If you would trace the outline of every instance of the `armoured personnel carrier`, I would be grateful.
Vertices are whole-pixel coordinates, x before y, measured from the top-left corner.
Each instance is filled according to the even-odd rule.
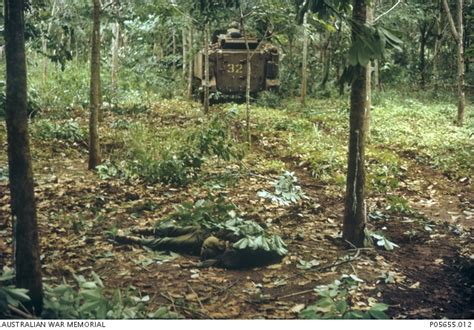
[[[246,92],[247,77],[247,44],[250,51],[251,72],[250,89],[251,93],[255,94],[261,91],[268,90],[277,90],[280,84],[278,77],[279,54],[277,48],[269,42],[262,42],[256,38],[252,37],[244,38],[239,28],[238,23],[233,23],[227,31],[227,33],[217,35],[214,41],[209,47],[209,74],[210,94],[216,95],[244,97]],[[205,83],[205,61],[204,50],[202,50],[194,57],[194,69],[195,91],[202,95]]]

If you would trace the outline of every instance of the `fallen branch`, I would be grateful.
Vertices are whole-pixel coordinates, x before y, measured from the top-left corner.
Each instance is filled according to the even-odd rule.
[[[189,283],[187,283],[188,286],[194,295],[195,295],[198,302],[200,306],[201,310],[206,311],[199,297],[199,296]]]
[[[210,283],[206,284],[218,290],[217,294],[219,294],[223,292],[226,292],[231,288],[236,285],[239,281],[240,280],[236,280],[229,285],[223,288],[222,287],[218,287]],[[211,298],[216,296],[216,293],[212,293],[202,299],[202,301],[206,301]]]
[[[177,310],[177,306],[178,307],[189,314],[194,317],[197,316],[204,319],[210,319],[212,318],[208,315],[200,312],[181,305],[176,306],[174,302],[174,300],[171,296],[168,296],[162,293],[160,293],[160,295],[172,303],[173,309],[176,314],[179,314]]]
[[[360,253],[361,249],[357,249],[355,254],[353,257],[346,260],[343,260],[339,262],[335,262],[333,263],[320,268],[314,269],[314,271],[321,271],[335,267],[348,263],[349,263],[357,259],[360,255]]]
[[[287,298],[299,295],[302,295],[308,293],[314,292],[314,289],[309,289],[307,290],[306,290],[285,295],[278,297],[276,298],[279,299]]]

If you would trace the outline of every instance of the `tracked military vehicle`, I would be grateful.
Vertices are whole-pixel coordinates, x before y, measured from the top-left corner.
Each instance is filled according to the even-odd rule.
[[[209,47],[209,74],[210,94],[218,98],[224,96],[231,96],[244,97],[246,92],[247,76],[247,44],[250,51],[251,63],[250,93],[254,94],[266,90],[275,90],[279,88],[278,70],[279,58],[278,49],[269,42],[261,42],[257,38],[251,37],[245,38],[242,34],[239,29],[238,23],[233,23],[226,33],[217,35],[214,41]],[[203,49],[194,57],[194,83],[195,91],[202,96],[205,84],[205,53]]]

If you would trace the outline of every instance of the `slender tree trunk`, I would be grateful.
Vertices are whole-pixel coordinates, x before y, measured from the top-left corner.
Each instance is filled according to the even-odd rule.
[[[426,84],[425,71],[426,64],[425,57],[425,52],[428,33],[426,25],[426,24],[421,23],[423,24],[420,28],[420,46],[419,61],[420,81],[420,85],[422,89],[424,89]]]
[[[335,47],[341,47],[342,33],[342,24],[340,21],[336,36]],[[343,66],[343,62],[342,64],[340,60],[336,62],[336,78],[338,82],[341,78],[341,67]],[[344,84],[340,83],[339,84],[339,94],[341,97],[344,93]]]
[[[209,54],[209,23],[205,23],[204,40],[204,49],[205,65],[204,74],[205,78],[204,95],[204,113],[207,114],[209,113],[209,89],[210,81]]]
[[[241,9],[240,14],[241,15],[240,20],[241,30],[242,30],[245,42],[246,50],[246,126],[247,142],[249,150],[251,146],[251,136],[250,115],[250,103],[251,81],[251,75],[252,71],[251,64],[251,58],[252,58],[248,41],[248,37],[245,25],[243,13]]]
[[[92,0],[94,9],[93,12],[93,26],[91,52],[91,69],[90,92],[90,111],[89,134],[89,169],[92,170],[96,168],[101,162],[101,155],[98,131],[98,116],[101,104],[100,99],[100,13],[101,9],[100,0]]]
[[[371,110],[372,102],[372,61],[369,61],[366,68],[366,117],[365,121],[366,127],[365,126],[366,135],[370,137]],[[374,7],[370,5],[367,8],[367,21],[369,24],[373,24],[374,16],[373,18]]]
[[[193,79],[194,61],[193,62],[194,56],[193,48],[194,40],[194,35],[193,31],[192,26],[190,26],[189,33],[189,55],[190,53],[189,60],[188,71],[188,75],[187,80],[188,78],[187,95],[189,100],[193,99],[192,98]]]
[[[457,28],[455,24],[448,5],[447,0],[443,0],[443,4],[446,14],[451,30],[453,36],[456,41],[457,45],[457,57],[458,79],[458,86],[457,90],[458,96],[458,100],[457,125],[462,126],[464,121],[465,105],[464,80],[464,45],[463,41],[464,37],[463,24],[463,10],[464,0],[457,0]]]
[[[305,104],[307,93],[308,71],[307,73],[308,55],[308,39],[307,18],[308,13],[305,13],[303,21],[303,30],[304,28],[303,35],[304,33],[303,40],[303,50],[302,69],[302,73],[301,94],[301,101],[303,105]]]
[[[43,82],[44,84],[47,83],[48,79],[49,60],[47,56],[46,57],[47,51],[47,40],[45,35],[43,35],[42,38],[42,50],[44,58],[43,59]]]
[[[365,130],[366,126],[365,122],[367,110],[367,70],[358,65],[356,69],[356,76],[352,84],[351,97],[349,146],[345,209],[343,228],[343,238],[358,247],[362,247],[364,243],[365,235],[366,214],[365,191]],[[367,16],[367,4],[366,0],[353,0],[353,21],[365,24]],[[355,30],[353,26],[353,40],[355,37]]]
[[[378,59],[374,60],[374,65],[373,69],[374,73],[374,86],[376,91],[379,92],[381,91],[380,74],[380,64]]]
[[[187,74],[187,69],[188,61],[187,63],[188,53],[188,44],[187,39],[188,39],[187,35],[188,35],[186,30],[186,25],[185,25],[182,30],[182,72],[183,78],[185,78]]]
[[[322,90],[326,90],[326,88],[327,82],[329,78],[330,68],[331,63],[329,53],[330,55],[329,49],[331,42],[331,32],[327,31],[329,32],[326,33],[327,37],[323,45],[323,48],[321,53],[322,57],[323,72],[321,82],[321,88]]]
[[[288,71],[292,73],[295,72],[294,63],[294,41],[293,37],[289,37],[288,40]],[[290,84],[290,90],[289,92],[291,97],[295,96],[295,87],[292,81]]]
[[[251,79],[252,69],[250,51],[248,46],[248,42],[246,39],[247,49],[247,70],[246,75],[247,73],[246,82],[246,124],[247,142],[250,149],[250,147],[252,142],[251,139],[251,135],[250,114],[250,99],[251,83]]]
[[[49,59],[46,54],[47,54],[47,41],[46,37],[50,35],[52,27],[52,23],[49,23],[48,26],[46,35],[47,36],[43,35],[42,40],[42,49],[44,58],[43,63],[43,82],[46,83],[48,79]],[[54,17],[56,13],[56,1],[53,1],[52,11],[51,12],[51,16]]]
[[[176,38],[176,34],[174,29],[173,27],[172,36],[172,46],[173,64],[173,75],[176,71],[176,57],[177,51]]]
[[[116,21],[112,26],[113,39],[112,40],[112,49],[111,78],[112,96],[115,102],[117,94],[118,78],[119,63],[120,29],[120,24]]]
[[[6,51],[6,100],[5,104],[8,144],[9,178],[11,194],[11,204],[14,233],[14,252],[16,276],[16,286],[28,289],[31,300],[27,307],[40,316],[43,308],[43,294],[38,233],[37,224],[33,174],[28,134],[27,95],[27,76],[24,31],[24,1],[12,0],[4,0],[4,12]]]
[[[441,47],[442,32],[441,21],[441,16],[437,16],[436,19],[436,36],[434,48],[433,63],[433,73],[434,85],[436,91],[438,89],[439,75],[439,54]]]
[[[463,10],[464,0],[458,0],[457,4],[458,28],[459,39],[457,53],[458,80],[458,104],[457,123],[459,126],[463,126],[465,113],[465,96],[464,87],[465,73],[464,50],[464,40],[463,17]]]

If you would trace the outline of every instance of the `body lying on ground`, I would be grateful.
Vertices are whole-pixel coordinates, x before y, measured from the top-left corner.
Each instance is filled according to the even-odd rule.
[[[200,256],[201,260],[200,267],[218,266],[233,269],[263,266],[280,262],[287,253],[286,247],[280,237],[275,235],[269,236],[259,225],[252,221],[242,221],[235,219],[227,222],[217,230],[213,230],[196,226],[182,226],[166,224],[155,228],[134,230],[133,233],[142,237],[136,236],[117,235],[114,241],[124,244],[138,244],[156,250],[170,251]]]

